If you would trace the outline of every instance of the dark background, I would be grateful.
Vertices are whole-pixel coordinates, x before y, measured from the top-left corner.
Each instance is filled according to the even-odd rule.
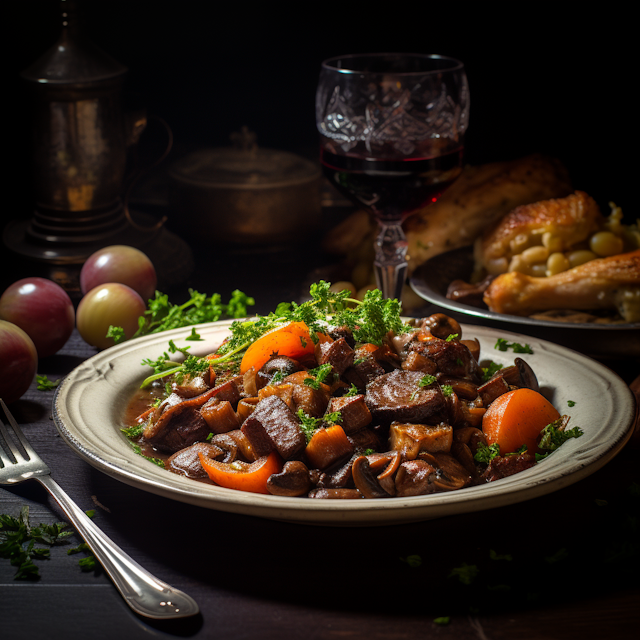
[[[518,157],[533,152],[549,153],[565,162],[577,187],[591,193],[606,211],[610,199],[623,207],[627,220],[637,218],[631,157],[637,137],[636,112],[630,98],[637,72],[632,67],[633,23],[628,11],[616,10],[616,2],[571,14],[565,7],[580,7],[576,4],[540,3],[533,5],[410,2],[377,4],[353,2],[339,3],[152,2],[91,0],[79,3],[86,35],[128,68],[127,97],[168,121],[176,137],[170,161],[193,147],[228,145],[229,134],[245,125],[257,133],[259,146],[292,150],[314,158],[317,152],[313,97],[321,60],[334,55],[373,51],[407,51],[451,55],[465,61],[471,94],[471,115],[467,143],[467,161],[473,164]],[[27,126],[18,74],[56,41],[59,31],[59,1],[34,0],[18,2],[7,33],[18,34],[7,80],[15,90],[11,104],[19,133]],[[26,132],[18,143],[13,166],[18,182],[28,190],[29,161]]]

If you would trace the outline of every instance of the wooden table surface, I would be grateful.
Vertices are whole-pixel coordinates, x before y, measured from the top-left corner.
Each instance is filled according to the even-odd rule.
[[[147,570],[196,598],[202,614],[174,622],[149,622],[130,611],[103,571],[83,572],[77,562],[84,554],[68,555],[67,550],[82,542],[75,534],[66,545],[52,547],[50,559],[39,561],[39,580],[14,580],[15,568],[0,560],[0,626],[2,639],[65,638],[125,639],[178,637],[201,638],[369,638],[511,639],[636,638],[640,625],[638,522],[640,499],[640,435],[637,430],[620,454],[604,467],[578,483],[542,497],[506,507],[406,525],[353,528],[337,528],[283,523],[194,507],[133,488],[99,472],[79,458],[58,435],[51,416],[52,391],[38,391],[34,385],[11,409],[30,441],[51,468],[52,476],[84,510],[95,509],[94,522]],[[38,483],[30,482],[0,490],[0,512],[17,516],[24,504],[29,506],[32,523],[51,523],[65,519],[59,508]],[[54,380],[62,377],[95,352],[75,333],[57,355],[41,360],[38,371]],[[637,361],[607,362],[630,385],[640,370]],[[474,564],[479,571],[469,585],[460,580],[460,568]],[[291,299],[283,284],[268,293]]]

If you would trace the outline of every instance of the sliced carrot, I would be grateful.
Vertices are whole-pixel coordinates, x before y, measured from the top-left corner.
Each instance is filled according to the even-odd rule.
[[[309,329],[304,322],[289,322],[263,335],[250,345],[245,353],[241,362],[240,371],[243,374],[252,367],[257,371],[275,354],[290,357],[294,359],[300,359],[305,356],[313,354],[315,346],[311,338]],[[321,334],[320,339],[329,339]]]
[[[526,445],[529,452],[534,453],[538,450],[537,439],[542,429],[561,416],[550,402],[537,392],[526,388],[522,388],[505,393],[492,402],[484,415],[482,422],[482,429],[487,439],[489,445],[496,443],[500,446],[501,454],[516,452],[522,445]]]
[[[237,490],[249,492],[268,494],[267,481],[272,474],[282,471],[282,460],[276,451],[251,463],[237,461],[230,463],[223,463],[209,458],[201,452],[197,452],[202,465],[211,480],[220,486]]]
[[[312,468],[325,469],[335,462],[353,453],[354,448],[340,425],[335,424],[329,427],[317,429],[314,433],[305,450],[305,455],[307,460]]]

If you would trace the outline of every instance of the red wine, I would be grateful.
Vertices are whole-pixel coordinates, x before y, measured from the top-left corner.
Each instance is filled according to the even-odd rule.
[[[398,159],[375,159],[353,155],[339,155],[332,152],[324,145],[321,149],[321,161],[325,175],[334,186],[358,205],[365,207],[381,222],[399,222],[412,212],[436,200],[460,174],[462,163],[462,147],[446,154],[430,157],[417,157]]]

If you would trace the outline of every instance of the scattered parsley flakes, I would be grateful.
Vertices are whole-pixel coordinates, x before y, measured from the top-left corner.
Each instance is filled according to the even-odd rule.
[[[415,554],[409,555],[405,558],[400,557],[399,560],[414,568],[421,566],[422,562],[422,556]]]
[[[449,342],[460,339],[459,338],[459,334],[458,333],[454,334],[450,334],[446,339],[446,342]]]
[[[37,389],[41,391],[46,391],[54,389],[59,385],[62,379],[52,381],[48,379],[47,375],[36,375]]]
[[[450,385],[442,385],[441,389],[444,396],[447,397],[451,397],[453,393],[453,387]]]
[[[473,564],[471,565],[463,562],[461,566],[453,568],[449,575],[450,578],[457,578],[462,584],[470,585],[475,579],[478,576],[479,572],[477,565]]]
[[[193,327],[192,330],[191,334],[184,339],[187,341],[202,341],[203,339],[196,331],[195,327]]]
[[[503,365],[490,361],[488,366],[481,369],[482,373],[482,381],[485,382],[489,381],[497,372],[503,368]]]
[[[568,406],[571,407],[575,406],[576,402],[571,400],[568,400],[567,403]]]
[[[6,514],[0,514],[0,558],[8,559],[17,569],[14,580],[40,579],[39,568],[33,561],[50,557],[50,548],[36,547],[36,543],[51,547],[68,543],[67,538],[74,533],[70,530],[66,530],[69,524],[62,522],[47,524],[41,523],[35,526],[31,525],[29,521],[29,506],[23,506],[17,518]],[[90,550],[84,542],[75,549],[82,550]],[[91,510],[86,512],[89,517],[93,516],[95,512]],[[80,561],[79,565],[83,566],[83,561]],[[76,551],[68,550],[69,554]],[[95,558],[91,557],[95,565]]]
[[[500,448],[497,442],[492,444],[493,445],[488,446],[481,442],[479,442],[474,457],[475,461],[483,464],[487,464],[494,458],[500,455]]]
[[[568,422],[568,416],[563,416],[546,426],[541,432],[541,437],[538,445],[540,449],[552,452],[559,448],[563,443],[572,438],[577,438],[583,435],[583,431],[577,426],[571,429],[565,429]]]
[[[534,352],[528,344],[522,345],[516,342],[509,342],[503,338],[498,338],[494,348],[503,352],[512,349],[516,353],[526,353],[531,354]]]
[[[509,554],[498,554],[495,550],[491,549],[489,553],[491,561],[492,560],[500,560],[511,561],[513,560],[513,556]]]

